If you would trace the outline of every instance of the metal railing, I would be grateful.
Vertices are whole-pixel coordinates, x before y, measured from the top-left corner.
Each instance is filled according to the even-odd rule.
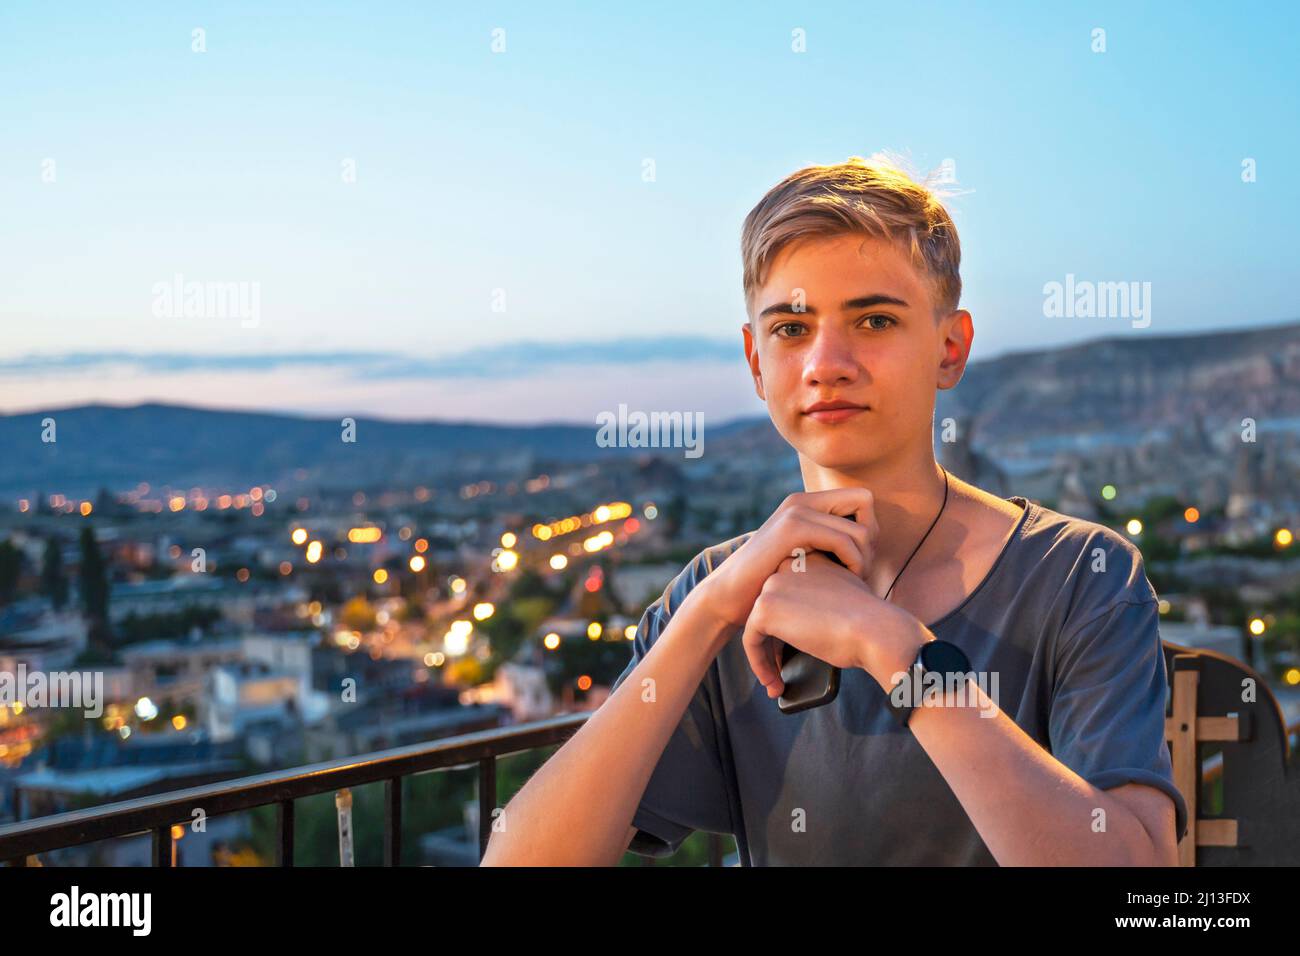
[[[97,841],[146,833],[152,833],[152,866],[172,866],[172,826],[190,823],[196,807],[209,817],[271,805],[276,807],[276,866],[294,866],[294,806],[297,799],[377,782],[384,783],[384,866],[396,866],[401,862],[402,779],[410,775],[478,764],[479,856],[481,860],[490,836],[497,797],[496,762],[497,758],[564,742],[589,718],[588,712],[559,716],[528,724],[502,727],[378,752],[227,781],[85,809],[60,813],[0,827],[0,860],[22,867],[32,855]]]
[[[0,861],[23,867],[33,855],[83,844],[144,833],[152,833],[152,866],[172,866],[172,826],[191,823],[193,810],[200,806],[208,817],[272,805],[276,807],[276,866],[292,867],[294,856],[294,804],[297,799],[377,782],[384,782],[384,866],[399,866],[402,849],[402,778],[416,774],[478,764],[479,859],[486,850],[497,802],[496,762],[497,758],[565,742],[591,715],[577,712],[526,724],[508,726],[347,758],[215,783],[86,809],[55,814],[0,827]],[[722,840],[718,834],[707,835],[709,866],[722,866]],[[1205,782],[1216,778],[1222,767],[1209,765],[1203,772]],[[1300,721],[1286,728],[1293,741],[1300,732]]]

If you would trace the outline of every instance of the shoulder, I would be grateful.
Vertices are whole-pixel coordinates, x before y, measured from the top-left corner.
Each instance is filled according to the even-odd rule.
[[[1045,588],[1060,588],[1056,593],[1057,610],[1065,626],[1076,625],[1120,607],[1158,602],[1157,595],[1147,575],[1141,551],[1126,535],[1098,522],[1062,513],[1036,504],[1034,520],[1025,530],[1025,537],[1032,545],[1032,556],[1042,574],[1049,577],[1041,582]]]

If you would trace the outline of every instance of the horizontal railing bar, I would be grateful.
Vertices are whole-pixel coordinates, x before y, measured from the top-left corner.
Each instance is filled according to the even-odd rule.
[[[484,758],[510,755],[565,741],[590,717],[589,713],[568,714],[526,724],[494,728],[454,737],[242,778],[80,810],[74,810],[0,827],[0,861],[105,839],[132,835],[190,821],[193,808],[201,807],[207,817],[242,811],[336,790],[466,764],[473,765]]]

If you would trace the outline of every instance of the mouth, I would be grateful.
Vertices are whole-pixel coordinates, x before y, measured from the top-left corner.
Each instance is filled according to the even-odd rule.
[[[807,407],[803,412],[806,417],[811,418],[819,422],[828,424],[841,422],[869,410],[869,406],[844,401],[817,402]]]

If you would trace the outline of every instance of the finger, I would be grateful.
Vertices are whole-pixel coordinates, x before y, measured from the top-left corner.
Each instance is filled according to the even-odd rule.
[[[865,580],[874,562],[878,526],[873,515],[870,520],[870,524],[865,525],[845,518],[813,511],[798,512],[813,521],[826,525],[833,530],[842,531],[852,538],[862,557],[860,572],[838,555],[839,563],[853,571],[860,580]]]
[[[798,548],[821,550],[834,554],[842,564],[860,578],[864,576],[867,566],[867,555],[863,553],[861,528],[841,518],[810,511],[791,511],[782,530],[781,538],[787,554]]]
[[[782,675],[785,642],[773,636],[769,638],[772,651],[775,672],[777,676],[775,682],[769,690],[769,697],[776,697],[783,693],[784,685]]]
[[[864,524],[868,524],[874,513],[874,496],[870,490],[862,487],[849,487],[813,492],[796,493],[791,495],[782,503],[782,507],[804,506],[823,513],[845,517],[854,517]]]
[[[771,639],[763,630],[757,613],[751,613],[742,636],[742,645],[751,669],[760,683],[766,688],[771,697],[771,685],[780,681],[779,668],[774,666],[772,654],[770,648]]]

